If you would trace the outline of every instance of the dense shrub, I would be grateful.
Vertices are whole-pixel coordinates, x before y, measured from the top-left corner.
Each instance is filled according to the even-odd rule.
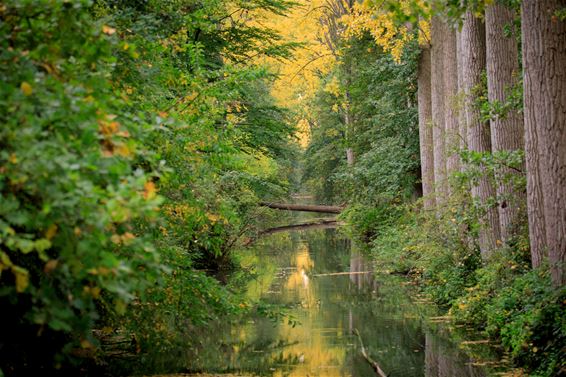
[[[193,328],[221,315],[246,311],[238,294],[225,287],[225,270],[235,266],[230,254],[239,239],[262,221],[256,205],[259,199],[281,196],[287,192],[286,166],[278,161],[292,158],[291,137],[294,130],[287,110],[276,105],[269,91],[275,76],[254,62],[240,63],[252,49],[261,56],[289,57],[294,45],[285,45],[271,29],[223,21],[231,2],[215,1],[13,0],[0,4],[0,249],[0,304],[4,313],[0,331],[0,373],[31,373],[30,369],[67,368],[84,361],[109,362],[106,344],[122,343],[128,355],[142,354],[158,344],[172,345]],[[292,4],[285,1],[239,1],[240,6],[282,13]]]
[[[533,271],[530,266],[528,243],[525,232],[520,233],[510,242],[510,246],[495,253],[487,263],[482,263],[478,248],[472,243],[463,242],[469,237],[462,235],[462,228],[454,215],[460,211],[447,205],[449,216],[430,216],[425,213],[418,214],[412,206],[383,222],[368,223],[366,218],[373,218],[374,209],[367,209],[365,216],[358,207],[356,216],[351,216],[352,233],[358,235],[372,232],[371,225],[378,227],[372,230],[376,236],[371,243],[370,253],[379,265],[387,271],[404,274],[416,280],[422,291],[454,317],[454,321],[472,326],[501,342],[516,363],[527,368],[535,375],[554,376],[565,366],[564,349],[566,342],[565,288],[557,289],[552,287],[547,265]]]

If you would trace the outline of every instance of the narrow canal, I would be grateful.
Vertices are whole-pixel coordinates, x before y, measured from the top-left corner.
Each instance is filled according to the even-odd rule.
[[[284,306],[291,320],[275,321],[262,317],[248,319],[210,333],[199,353],[190,360],[191,370],[233,373],[251,375],[311,377],[318,376],[379,376],[363,354],[363,350],[376,363],[387,376],[484,376],[491,375],[486,366],[489,362],[474,360],[461,351],[482,342],[469,341],[457,344],[452,341],[445,324],[434,324],[434,310],[406,292],[410,290],[403,278],[373,272],[380,268],[367,261],[345,236],[333,227],[282,232],[263,237],[243,257],[243,262],[255,271],[255,276],[248,286],[248,294],[252,299],[263,298],[267,303]],[[484,356],[491,351],[480,350]]]

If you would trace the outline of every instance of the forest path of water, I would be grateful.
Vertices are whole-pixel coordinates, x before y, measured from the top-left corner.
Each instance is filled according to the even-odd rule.
[[[380,267],[365,257],[348,238],[335,228],[311,228],[277,233],[263,237],[249,250],[243,262],[255,267],[256,278],[248,285],[248,296],[255,298],[262,297],[267,303],[286,307],[289,321],[272,321],[266,318],[258,317],[215,329],[198,352],[198,357],[186,361],[197,370],[229,374],[179,375],[180,376],[247,376],[251,375],[301,377],[311,376],[330,377],[338,376],[353,377],[375,376],[376,372],[364,356],[360,345],[363,341],[365,354],[389,376],[451,376],[472,377],[493,375],[499,362],[497,354],[482,342],[471,342],[460,333],[456,342],[449,326],[437,316],[435,309],[408,294],[408,282],[401,277],[374,273]],[[467,356],[462,350],[472,351],[474,357]]]

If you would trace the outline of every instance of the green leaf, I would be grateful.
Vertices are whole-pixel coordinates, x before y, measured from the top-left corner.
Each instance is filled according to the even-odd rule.
[[[47,239],[39,239],[34,242],[34,247],[39,253],[43,253],[44,251],[48,249],[52,246],[51,242]]]
[[[21,252],[25,254],[29,253],[34,250],[35,245],[34,241],[29,240],[25,239],[18,239],[16,243],[17,247]]]

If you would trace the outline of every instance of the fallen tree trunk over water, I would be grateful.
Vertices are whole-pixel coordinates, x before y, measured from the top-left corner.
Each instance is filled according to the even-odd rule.
[[[320,219],[313,221],[305,223],[288,225],[271,228],[267,229],[263,231],[259,232],[259,235],[271,234],[281,232],[292,230],[298,230],[320,228],[325,228],[323,227],[332,228],[336,227],[341,224],[335,219],[333,218],[331,219]]]
[[[374,370],[378,376],[383,377],[388,377],[386,373],[383,371],[378,363],[370,357],[367,351],[364,346],[361,336],[358,330],[354,328],[354,331],[358,338],[360,343],[361,351],[362,355]]]
[[[260,206],[264,206],[269,208],[282,210],[295,211],[315,212],[324,213],[333,213],[338,214],[342,212],[344,208],[339,206],[317,205],[293,204],[280,203],[276,203],[260,202]]]
[[[305,223],[299,224],[288,225],[272,228],[267,229],[259,232],[255,237],[251,238],[244,242],[244,246],[248,246],[255,242],[258,238],[264,235],[274,234],[275,233],[293,230],[320,229],[318,228],[334,228],[342,224],[332,217],[331,219],[320,219],[313,221]]]

